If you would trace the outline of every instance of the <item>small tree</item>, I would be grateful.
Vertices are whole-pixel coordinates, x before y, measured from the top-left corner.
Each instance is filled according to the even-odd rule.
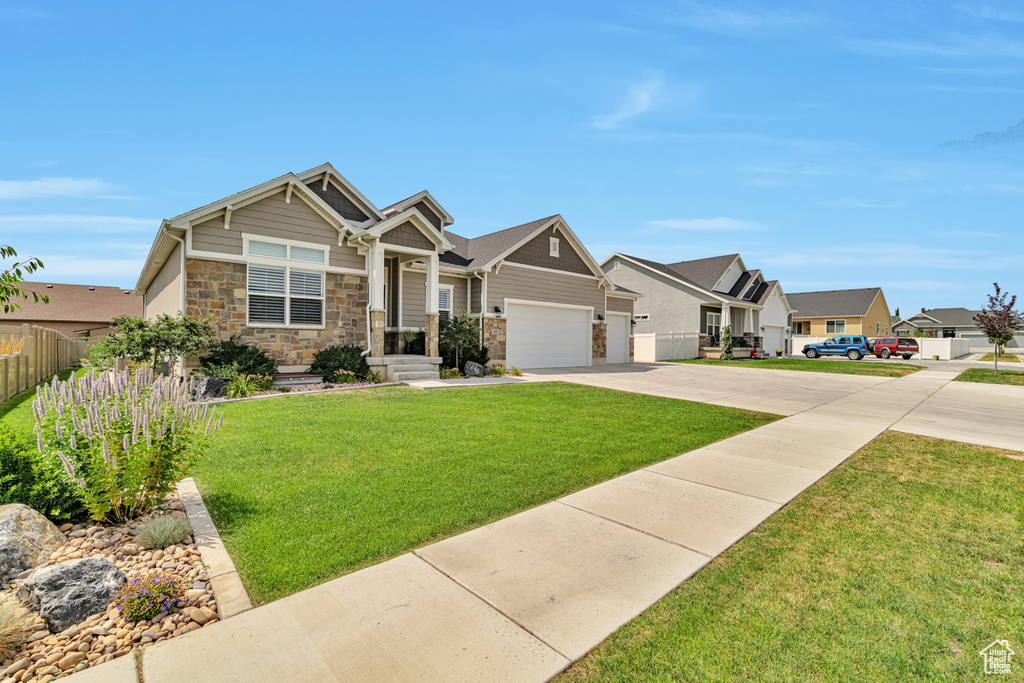
[[[733,360],[733,342],[731,334],[731,323],[722,328],[721,333],[722,340],[721,343],[722,348],[721,355],[721,360]]]
[[[4,313],[10,313],[21,308],[20,304],[13,300],[17,299],[28,300],[30,295],[34,302],[49,303],[48,297],[25,289],[20,286],[25,274],[30,274],[43,267],[43,263],[37,258],[33,257],[20,262],[15,262],[8,268],[0,272],[0,305]],[[12,247],[5,245],[0,245],[0,259],[17,257],[17,253]]]
[[[994,282],[995,293],[988,295],[988,308],[983,307],[981,312],[973,317],[975,324],[988,336],[988,341],[995,345],[995,357],[994,372],[998,375],[998,360],[1002,351],[1002,347],[1013,339],[1014,332],[1024,328],[1020,312],[1014,310],[1017,297],[1001,290],[999,284]]]
[[[90,350],[90,359],[101,359],[108,364],[112,359],[125,358],[136,363],[150,363],[155,370],[162,361],[172,362],[178,356],[195,356],[213,344],[216,332],[208,319],[187,318],[179,313],[174,316],[162,314],[152,321],[128,316],[118,316],[111,321],[118,331],[105,337]]]
[[[900,310],[898,306],[895,310],[895,318],[898,320],[900,320]]]
[[[471,316],[469,312],[463,311],[460,315],[439,321],[439,350],[445,355],[455,355],[455,368],[460,370],[460,358],[464,356],[467,350],[476,348],[479,344],[479,329],[476,319]]]

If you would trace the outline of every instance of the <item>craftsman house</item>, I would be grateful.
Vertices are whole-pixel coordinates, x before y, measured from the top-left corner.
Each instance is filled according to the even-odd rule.
[[[212,316],[222,338],[238,335],[240,342],[258,345],[277,360],[280,372],[307,369],[317,351],[336,343],[364,346],[371,366],[383,366],[389,379],[410,372],[437,371],[439,318],[467,311],[477,317],[493,363],[526,368],[599,365],[609,362],[629,362],[631,355],[630,321],[635,293],[616,288],[559,214],[473,239],[450,232],[454,219],[426,190],[380,209],[329,164],[302,173],[286,175],[162,222],[135,289],[144,299],[146,317],[183,311],[190,316]],[[425,331],[426,355],[411,357],[399,353],[406,330]]]

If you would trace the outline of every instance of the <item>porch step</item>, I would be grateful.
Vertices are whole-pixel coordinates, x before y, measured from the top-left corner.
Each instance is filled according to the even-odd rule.
[[[395,381],[400,382],[419,380],[427,380],[431,379],[435,380],[439,380],[439,373],[435,370],[427,370],[405,371],[404,369],[401,371],[396,371],[393,376]]]
[[[394,374],[403,373],[430,372],[437,372],[438,368],[432,364],[419,362],[421,363],[413,363],[391,366],[391,370]]]

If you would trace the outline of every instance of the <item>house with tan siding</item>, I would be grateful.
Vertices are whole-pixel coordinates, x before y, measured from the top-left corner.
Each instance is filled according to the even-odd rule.
[[[789,299],[795,311],[793,319],[793,336],[825,337],[840,334],[864,335],[870,337],[887,336],[893,334],[893,323],[887,302],[880,287],[869,288],[791,293]]]
[[[427,190],[379,209],[329,163],[299,174],[291,173],[162,222],[135,288],[143,298],[146,318],[177,311],[213,319],[220,337],[260,346],[277,361],[280,372],[308,369],[317,351],[332,345],[353,344],[364,347],[369,365],[381,367],[389,378],[401,379],[435,375],[439,362],[438,319],[467,311],[477,318],[493,363],[524,368],[600,365],[610,362],[629,362],[633,354],[629,321],[637,294],[614,286],[560,214],[471,239],[450,231],[454,219]],[[402,355],[404,332],[425,332],[425,356]]]

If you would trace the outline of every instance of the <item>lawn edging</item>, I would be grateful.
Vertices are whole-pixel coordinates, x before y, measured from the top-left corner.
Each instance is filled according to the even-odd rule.
[[[273,398],[285,396],[300,396],[368,389],[398,386],[403,386],[402,382],[387,382],[376,384],[362,384],[354,386],[338,387],[337,388],[290,392],[279,392],[275,394],[268,394],[239,398],[226,398],[199,402],[204,404],[213,405],[241,402]]]
[[[193,478],[189,477],[178,482],[177,489],[203,562],[208,567],[207,571],[216,600],[220,618],[224,620],[250,610],[253,606],[232,560],[228,554],[204,503]]]

